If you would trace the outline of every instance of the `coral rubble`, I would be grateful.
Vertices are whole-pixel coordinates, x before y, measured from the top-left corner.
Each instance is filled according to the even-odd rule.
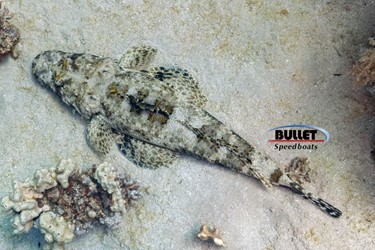
[[[81,171],[80,167],[76,165],[70,160],[62,160],[57,168],[53,168],[37,170],[33,179],[27,179],[22,183],[15,181],[13,187],[13,193],[3,198],[2,201],[5,210],[10,211],[13,215],[12,221],[15,234],[27,233],[33,226],[37,227],[44,235],[46,243],[44,249],[64,249],[64,243],[72,241],[75,236],[83,233],[98,223],[104,224],[108,226],[114,226],[119,222],[120,216],[131,203],[139,197],[138,184],[132,181],[127,180],[117,174],[112,166],[105,162],[97,166],[93,166],[87,171]]]
[[[375,39],[370,37],[369,42],[369,44],[374,47],[369,49],[362,55],[362,56],[359,60],[359,62],[354,65],[352,70],[353,74],[356,78],[357,82],[364,85],[367,85],[367,89],[374,95],[375,95]]]
[[[197,236],[200,240],[205,241],[212,241],[215,245],[220,246],[225,246],[223,241],[220,235],[219,229],[207,226],[205,224],[201,226],[200,231]]]
[[[10,13],[8,9],[6,7],[2,8],[1,7],[2,2],[0,0],[0,56],[4,55],[5,54],[10,53],[13,58],[15,58],[18,56],[18,52],[19,51],[15,50],[15,46],[17,43],[19,39],[19,30],[14,25],[9,22],[9,20],[13,18],[13,13]]]

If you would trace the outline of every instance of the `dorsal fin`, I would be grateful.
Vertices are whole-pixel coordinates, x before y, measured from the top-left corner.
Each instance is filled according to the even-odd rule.
[[[128,69],[143,70],[147,68],[156,55],[157,51],[158,50],[150,46],[144,45],[140,45],[131,48],[126,51],[125,52],[119,62],[119,66],[123,69]]]

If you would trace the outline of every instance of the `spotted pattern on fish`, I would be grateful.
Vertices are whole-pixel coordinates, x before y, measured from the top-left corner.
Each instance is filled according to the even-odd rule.
[[[153,168],[173,163],[178,154],[186,154],[226,167],[243,174],[257,178],[268,188],[278,185],[290,188],[312,202],[329,215],[333,217],[341,217],[341,211],[307,191],[295,180],[266,155],[258,151],[250,144],[204,109],[207,100],[200,89],[199,85],[190,72],[179,67],[156,67],[148,69],[149,64],[155,56],[157,50],[146,45],[132,48],[119,60],[87,54],[68,53],[59,51],[46,51],[40,54],[33,60],[32,70],[36,78],[40,83],[49,87],[67,104],[73,107],[81,116],[89,121],[87,137],[90,144],[96,151],[105,154],[109,152],[112,144],[118,144],[121,151],[134,162],[139,165],[149,166]]]

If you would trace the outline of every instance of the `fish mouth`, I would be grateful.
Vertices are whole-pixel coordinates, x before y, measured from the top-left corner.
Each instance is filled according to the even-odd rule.
[[[42,70],[40,59],[42,56],[42,54],[39,54],[33,59],[32,64],[32,73],[35,78],[40,82],[43,82],[40,76],[46,73],[47,72],[46,70]]]

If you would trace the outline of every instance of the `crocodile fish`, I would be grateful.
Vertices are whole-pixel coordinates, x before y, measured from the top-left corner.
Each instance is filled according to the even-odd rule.
[[[207,99],[203,94],[198,83],[188,70],[176,66],[170,67],[148,67],[158,51],[151,47],[142,45],[129,49],[119,60],[87,54],[68,53],[59,51],[46,51],[36,56],[32,63],[32,71],[38,81],[51,89],[67,104],[73,107],[84,119],[88,120],[87,139],[90,146],[99,153],[108,154],[113,146],[117,144],[125,156],[138,165],[152,167],[170,165],[179,154],[186,154],[226,167],[243,174],[257,178],[267,187],[275,185],[289,188],[313,203],[330,216],[337,218],[341,216],[341,211],[310,192],[306,191],[298,181],[294,179],[267,156],[258,151],[250,144],[204,109]]]

